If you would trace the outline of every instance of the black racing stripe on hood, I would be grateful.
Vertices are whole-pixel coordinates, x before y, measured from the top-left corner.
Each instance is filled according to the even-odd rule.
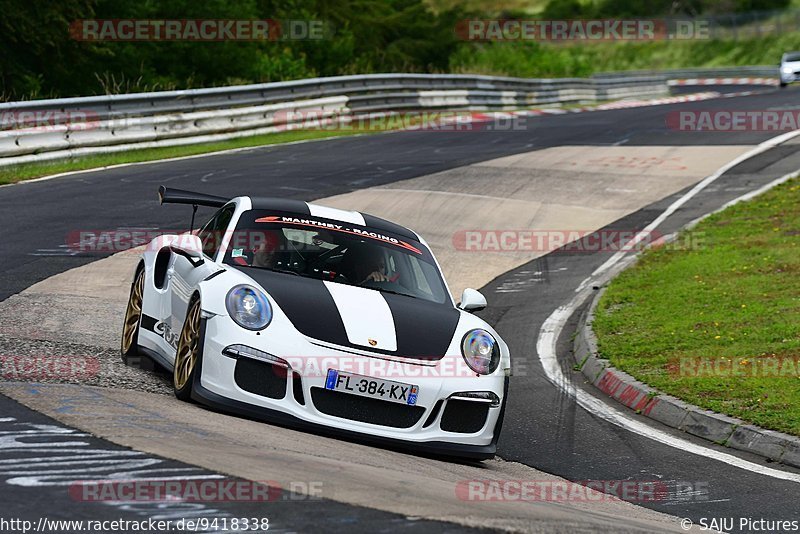
[[[460,312],[451,306],[389,293],[382,294],[390,309],[393,316],[397,339],[397,355],[416,359],[439,360],[444,356],[452,340],[460,318]]]
[[[397,351],[390,351],[356,345],[350,342],[334,299],[322,281],[310,278],[277,273],[264,269],[229,266],[249,276],[263,288],[287,316],[297,330],[310,338],[354,349],[381,354],[428,360],[439,360],[444,356],[455,332],[460,316],[459,312],[450,306],[404,296],[382,293],[392,313],[397,337]]]
[[[350,345],[343,322],[332,296],[321,280],[273,272],[265,269],[233,267],[254,279],[270,296],[287,316],[297,330],[309,337],[340,345]]]

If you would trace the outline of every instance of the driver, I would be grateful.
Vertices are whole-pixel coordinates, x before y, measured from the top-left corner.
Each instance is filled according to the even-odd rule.
[[[380,282],[386,282],[391,281],[386,274],[386,264],[384,254],[379,250],[369,250],[364,256],[363,260],[356,270],[358,283],[362,284],[369,281]]]

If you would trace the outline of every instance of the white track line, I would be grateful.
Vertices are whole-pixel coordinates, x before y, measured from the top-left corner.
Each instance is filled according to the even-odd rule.
[[[795,171],[791,172],[772,181],[755,190],[749,192],[726,203],[718,209],[701,216],[688,223],[684,228],[689,229],[693,228],[703,220],[732,206],[741,202],[749,200],[793,178],[800,176],[800,169]]]
[[[800,483],[800,475],[764,466],[724,452],[702,446],[646,424],[584,391],[576,388],[562,372],[557,356],[556,343],[566,323],[575,312],[593,293],[591,287],[609,280],[633,260],[633,255],[622,261],[626,253],[617,253],[596,270],[580,284],[573,299],[567,304],[556,309],[542,325],[537,342],[537,353],[548,380],[565,393],[573,397],[579,405],[591,413],[624,429],[666,445],[697,455],[720,461],[745,470],[783,480]],[[637,234],[624,248],[639,242],[670,215],[728,170],[745,160],[799,135],[800,131],[793,131],[768,140],[730,162],[702,181],[672,204],[648,226]],[[775,180],[767,185],[727,203],[725,207],[752,198],[758,194],[787,180],[797,173],[791,173]]]
[[[794,171],[785,175],[770,182],[759,188],[734,199],[728,202],[718,209],[711,213],[699,218],[691,224],[695,224],[701,220],[711,215],[727,209],[729,207],[744,201],[747,201],[781,184],[797,176],[800,171]]]

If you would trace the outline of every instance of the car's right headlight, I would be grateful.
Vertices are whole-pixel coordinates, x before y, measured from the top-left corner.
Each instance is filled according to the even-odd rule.
[[[469,367],[478,374],[486,375],[490,374],[496,370],[500,362],[500,351],[499,344],[491,334],[485,330],[481,329],[474,329],[467,333],[462,340],[462,356]]]
[[[782,70],[783,73],[787,74],[791,74],[792,72],[792,68],[788,66],[783,66],[781,70]]]
[[[249,330],[261,330],[267,327],[271,321],[273,315],[271,306],[266,296],[261,290],[249,285],[237,285],[228,292],[226,299],[226,308],[231,318],[240,326]]]

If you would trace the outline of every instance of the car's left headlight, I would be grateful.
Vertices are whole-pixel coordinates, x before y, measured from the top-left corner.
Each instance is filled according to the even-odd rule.
[[[493,336],[485,330],[481,329],[474,329],[466,334],[462,341],[462,354],[468,366],[474,371],[479,374],[486,375],[490,374],[496,370],[500,362],[500,350],[499,345]]]
[[[240,326],[249,330],[261,330],[267,327],[271,321],[273,315],[271,306],[266,296],[261,290],[249,285],[237,285],[228,292],[226,299],[226,307],[231,318]]]

